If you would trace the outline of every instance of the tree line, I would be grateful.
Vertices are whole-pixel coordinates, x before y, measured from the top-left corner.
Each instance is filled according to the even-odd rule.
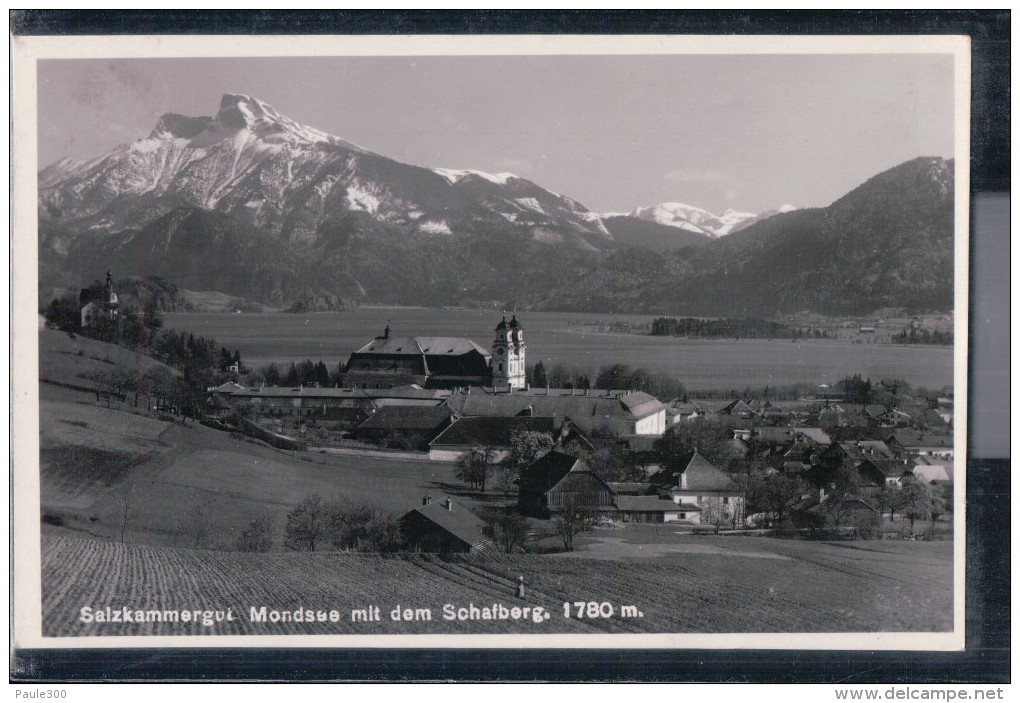
[[[655,319],[651,325],[650,336],[674,336],[708,338],[761,338],[774,339],[828,338],[828,331],[821,329],[793,327],[773,321],[758,318],[728,319],[714,319],[661,317]]]
[[[952,345],[954,342],[953,332],[949,331],[921,329],[912,327],[906,328],[891,337],[891,342],[899,344],[920,344],[943,345]]]

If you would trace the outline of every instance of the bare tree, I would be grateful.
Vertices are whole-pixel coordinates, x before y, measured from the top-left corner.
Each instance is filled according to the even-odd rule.
[[[479,515],[485,523],[483,534],[491,539],[507,554],[511,554],[523,547],[526,541],[529,524],[527,519],[514,508],[484,508],[479,511]]]
[[[237,547],[240,552],[254,552],[258,553],[271,551],[273,542],[273,525],[271,519],[266,516],[260,516],[252,520],[247,529],[239,536]]]
[[[285,532],[284,548],[298,551],[307,551],[314,552],[318,546],[329,536],[329,525],[328,512],[319,495],[313,495],[306,498],[288,514]]]
[[[196,549],[208,549],[212,543],[212,530],[206,506],[197,504],[192,506],[187,515],[189,528],[192,536],[191,542],[191,546]]]
[[[131,480],[124,480],[121,486],[120,500],[121,504],[121,516],[119,539],[121,543],[125,542],[126,533],[129,522],[135,513],[132,501],[133,486]]]
[[[495,450],[490,447],[475,447],[461,456],[457,463],[457,476],[473,488],[477,488],[484,493],[487,479],[493,472],[493,465],[492,458]]]
[[[590,530],[598,514],[596,496],[585,490],[565,492],[560,510],[554,513],[554,522],[556,529],[562,540],[566,551],[574,551],[574,537],[578,534]]]
[[[930,486],[909,475],[903,478],[900,491],[902,498],[902,513],[910,521],[910,530],[913,534],[915,520],[924,520],[929,519],[932,509],[932,493]]]

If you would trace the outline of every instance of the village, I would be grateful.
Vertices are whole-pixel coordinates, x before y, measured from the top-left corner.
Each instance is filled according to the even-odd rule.
[[[415,455],[458,465],[458,475],[482,495],[495,486],[500,508],[516,516],[487,522],[465,509],[456,510],[452,498],[428,495],[402,518],[402,529],[413,548],[444,552],[485,551],[501,540],[511,549],[524,547],[523,520],[549,521],[569,551],[575,535],[595,528],[622,529],[633,523],[670,524],[694,533],[772,529],[833,537],[914,537],[925,534],[915,522],[931,521],[926,535],[933,538],[937,520],[952,511],[952,398],[914,398],[893,383],[888,387],[853,376],[819,387],[813,397],[771,401],[766,398],[738,398],[728,401],[675,398],[664,401],[640,390],[532,387],[528,382],[523,323],[504,317],[496,325],[489,350],[464,337],[395,337],[389,327],[349,357],[338,386],[247,387],[233,380],[210,388],[216,420],[282,448],[324,452]]]
[[[108,407],[143,392],[150,412],[161,417],[189,416],[206,426],[291,455],[372,459],[376,464],[426,462],[452,467],[459,484],[422,484],[419,504],[387,502],[388,515],[353,505],[342,515],[312,494],[289,512],[282,544],[286,549],[313,551],[330,541],[309,526],[325,519],[347,533],[331,536],[332,544],[372,551],[475,552],[572,551],[595,535],[643,528],[643,540],[679,534],[750,534],[819,539],[942,539],[951,534],[953,469],[952,396],[917,395],[904,382],[847,376],[795,397],[765,388],[758,396],[729,398],[657,397],[647,390],[625,387],[593,388],[587,378],[557,389],[527,359],[524,323],[514,314],[497,320],[487,347],[463,337],[403,336],[386,327],[351,354],[333,378],[312,368],[288,385],[266,384],[268,374],[246,368],[238,352],[216,351],[212,341],[159,332],[154,313],[122,308],[109,272],[105,283],[82,290],[80,314],[59,316],[51,307],[49,325],[127,346],[149,346],[152,354],[172,362],[169,338],[182,345],[185,377],[157,382],[123,373],[89,374],[82,379]],[[249,527],[262,535],[240,548],[265,551],[278,541],[256,519]],[[206,356],[202,374],[195,363]],[[596,383],[614,376],[603,372]],[[199,380],[215,382],[197,389]]]

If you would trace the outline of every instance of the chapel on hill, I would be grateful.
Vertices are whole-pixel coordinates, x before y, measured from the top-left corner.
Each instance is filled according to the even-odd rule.
[[[103,319],[110,320],[116,320],[119,314],[119,301],[113,285],[112,273],[107,271],[106,282],[101,294],[97,294],[89,289],[82,290],[79,299],[81,323],[82,328],[91,327]]]
[[[525,360],[526,348],[523,338],[523,329],[515,314],[508,323],[504,315],[494,330],[494,338],[488,350],[469,339],[456,337],[394,337],[388,325],[383,333],[352,354],[342,371],[342,386],[350,388],[379,389],[414,384],[431,389],[448,389],[470,386],[491,386],[503,389],[522,389],[526,387]]]

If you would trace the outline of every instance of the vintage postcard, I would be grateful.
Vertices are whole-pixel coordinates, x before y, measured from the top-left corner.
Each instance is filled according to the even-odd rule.
[[[297,647],[701,648],[957,650],[963,648],[970,48],[966,37],[356,37],[14,37],[13,54],[14,647]]]

